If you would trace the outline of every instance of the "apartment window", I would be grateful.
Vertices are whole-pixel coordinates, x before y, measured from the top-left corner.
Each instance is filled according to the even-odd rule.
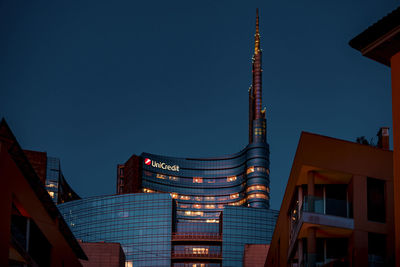
[[[348,246],[347,239],[337,238],[330,238],[326,239],[326,258],[329,259],[338,259],[346,257],[347,255]]]
[[[326,214],[344,217],[347,217],[347,185],[343,184],[339,184],[335,185],[334,184],[330,184],[325,186],[326,200]]]
[[[372,221],[381,222],[385,222],[386,213],[385,210],[385,181],[377,179],[371,178],[367,178],[367,212],[368,220]]]
[[[386,235],[382,234],[374,233],[368,233],[368,258],[369,266],[385,266],[386,246]]]

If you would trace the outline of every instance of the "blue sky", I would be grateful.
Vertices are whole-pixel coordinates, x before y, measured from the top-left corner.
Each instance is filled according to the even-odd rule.
[[[301,130],[353,141],[359,136],[374,137],[380,126],[392,126],[391,109],[390,69],[362,56],[348,45],[349,40],[398,6],[396,1],[357,0],[321,1],[314,0],[296,1],[144,1],[11,1],[1,0],[0,5],[0,116],[6,119],[23,148],[48,152],[48,156],[60,157],[64,175],[75,190],[83,197],[115,193],[116,165],[124,162],[133,154],[144,152],[180,157],[206,157],[235,153],[246,146],[248,135],[248,106],[247,91],[251,81],[251,58],[253,51],[256,7],[260,8],[261,45],[263,49],[263,102],[267,109],[268,140],[271,152],[271,208],[279,209]]]

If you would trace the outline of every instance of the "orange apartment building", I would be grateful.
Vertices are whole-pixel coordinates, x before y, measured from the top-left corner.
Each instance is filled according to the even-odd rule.
[[[350,46],[359,51],[366,57],[374,60],[391,68],[392,94],[392,112],[393,128],[394,186],[394,192],[395,240],[396,267],[400,267],[400,7],[399,7],[368,28],[350,41]]]
[[[378,134],[380,141],[378,147],[360,144],[304,132],[301,135],[292,167],[276,226],[270,246],[265,266],[392,266],[394,262],[393,160],[393,152],[388,150],[389,146],[388,128],[382,128]]]

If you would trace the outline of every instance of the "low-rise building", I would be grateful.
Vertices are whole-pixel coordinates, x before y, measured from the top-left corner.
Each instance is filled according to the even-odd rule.
[[[265,266],[390,266],[394,263],[393,182],[393,152],[386,147],[377,147],[350,142],[314,134],[303,132],[300,139],[271,243]],[[386,140],[381,140],[387,138],[387,131],[380,131],[381,144],[389,144]]]

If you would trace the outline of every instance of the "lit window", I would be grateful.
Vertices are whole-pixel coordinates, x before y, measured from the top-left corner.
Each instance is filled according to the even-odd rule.
[[[266,169],[263,167],[256,167],[255,170],[259,172],[267,173],[267,169]]]
[[[178,194],[176,193],[170,193],[170,194],[173,199],[177,199],[178,198]]]
[[[227,177],[227,182],[231,182],[236,180],[238,178],[235,176],[229,176],[231,177]]]
[[[202,205],[198,204],[193,204],[193,208],[200,209],[202,208]]]
[[[202,201],[202,197],[198,196],[197,196],[193,198],[197,201]]]
[[[209,249],[208,248],[204,248],[200,247],[201,248],[193,248],[193,254],[208,254]]]
[[[239,197],[239,195],[237,192],[236,194],[232,194],[230,195],[230,199],[235,199]]]
[[[207,219],[206,222],[209,223],[219,223],[219,220],[213,219]]]
[[[193,183],[203,183],[203,178],[201,177],[193,177]]]
[[[256,193],[258,194],[251,194],[247,197],[250,199],[257,198],[268,199],[268,196],[264,194]]]
[[[267,191],[267,187],[263,185],[251,185],[253,186],[249,186],[246,190],[246,192],[248,192],[256,190]]]
[[[254,172],[254,167],[251,167],[247,168],[246,174],[249,174]]]
[[[190,200],[190,196],[181,195],[180,198],[182,200]]]
[[[191,205],[185,204],[180,204],[180,208],[189,208],[190,206]]]
[[[205,205],[205,208],[208,209],[215,209],[215,205]]]
[[[186,210],[184,214],[187,216],[203,216],[203,212],[199,211],[192,211],[188,210],[187,212]]]
[[[178,177],[173,176],[169,176],[169,179],[173,181],[178,181],[179,180]]]
[[[143,188],[143,192],[146,193],[154,193],[155,191],[147,188]]]
[[[54,192],[48,191],[49,195],[53,198],[54,198]]]
[[[247,199],[242,199],[242,200],[230,203],[228,203],[228,205],[235,206],[239,206],[244,204],[246,200]]]
[[[204,199],[206,201],[211,201],[215,200],[215,197],[213,196],[205,196]]]
[[[221,209],[225,206],[223,204],[219,204],[218,207],[219,208]]]
[[[162,174],[156,174],[156,177],[160,179],[166,179],[166,176]]]
[[[47,187],[52,188],[57,188],[58,187],[57,184],[51,183],[47,184]]]

